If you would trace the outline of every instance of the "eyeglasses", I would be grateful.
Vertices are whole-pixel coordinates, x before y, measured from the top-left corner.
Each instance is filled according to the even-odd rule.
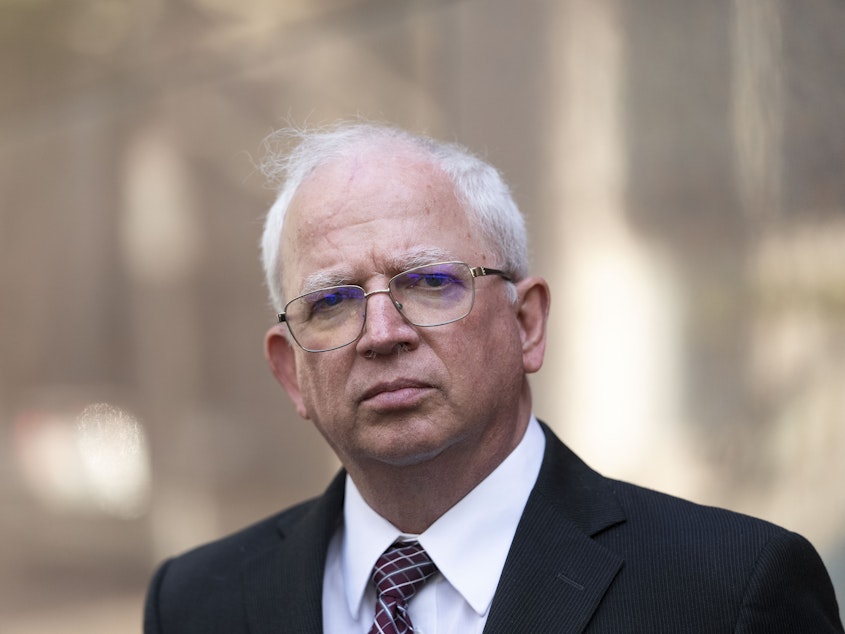
[[[385,293],[389,295],[393,304],[410,324],[421,327],[432,327],[455,322],[467,316],[473,307],[475,291],[475,277],[497,275],[508,281],[513,281],[504,271],[485,267],[472,267],[462,262],[443,262],[413,268],[394,276],[388,283],[387,288],[368,292],[356,285],[335,286],[306,293],[288,302],[283,313],[278,313],[278,321],[286,323],[293,338],[300,347],[309,352],[323,352],[343,347],[356,341],[363,332],[366,318],[367,300],[372,295]]]

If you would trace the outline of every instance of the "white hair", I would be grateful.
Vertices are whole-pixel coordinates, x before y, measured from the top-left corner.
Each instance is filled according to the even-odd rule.
[[[285,302],[281,282],[282,276],[281,237],[286,213],[297,190],[315,169],[334,160],[348,158],[365,149],[404,147],[415,151],[440,169],[454,183],[454,191],[472,225],[477,227],[482,237],[500,260],[493,265],[504,270],[516,281],[528,275],[528,246],[524,219],[513,199],[509,189],[496,169],[457,144],[445,143],[399,129],[376,123],[339,123],[328,129],[309,131],[290,128],[273,133],[265,139],[266,154],[261,164],[262,171],[271,182],[278,184],[277,197],[267,214],[261,241],[262,261],[271,302],[276,312],[282,312]],[[292,139],[296,146],[289,152],[280,151],[278,147],[288,145]]]

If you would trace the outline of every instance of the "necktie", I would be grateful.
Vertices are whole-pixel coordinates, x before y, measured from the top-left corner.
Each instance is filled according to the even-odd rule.
[[[375,619],[369,634],[411,634],[414,630],[407,609],[407,603],[429,578],[438,570],[422,547],[416,542],[403,544],[396,543],[386,550],[377,561],[371,575],[377,591]]]

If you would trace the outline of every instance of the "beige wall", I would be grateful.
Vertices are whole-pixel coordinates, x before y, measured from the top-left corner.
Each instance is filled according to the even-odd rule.
[[[536,409],[584,458],[607,474],[761,516],[803,532],[817,545],[845,594],[845,103],[845,6],[835,0],[692,3],[595,0],[299,0],[66,1],[1,0],[0,16],[0,541],[0,632],[137,631],[144,584],[159,558],[224,533],[322,489],[337,465],[315,432],[297,417],[265,368],[260,343],[273,317],[265,299],[256,247],[263,213],[273,198],[252,164],[266,134],[286,121],[316,124],[358,114],[461,141],[502,168],[528,218],[536,271],[550,279],[554,295],[551,342],[546,367],[534,379]]]

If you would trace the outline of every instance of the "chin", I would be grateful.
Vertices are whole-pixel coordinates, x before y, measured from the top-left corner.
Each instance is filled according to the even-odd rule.
[[[381,458],[381,461],[393,467],[410,467],[422,464],[430,461],[434,459],[442,453],[442,449],[425,453],[407,453],[392,455],[387,455]]]
[[[414,439],[405,433],[396,438],[390,439],[381,439],[376,445],[371,447],[370,455],[375,459],[385,464],[396,467],[408,467],[425,463],[435,459],[444,451],[446,444],[440,439]]]

